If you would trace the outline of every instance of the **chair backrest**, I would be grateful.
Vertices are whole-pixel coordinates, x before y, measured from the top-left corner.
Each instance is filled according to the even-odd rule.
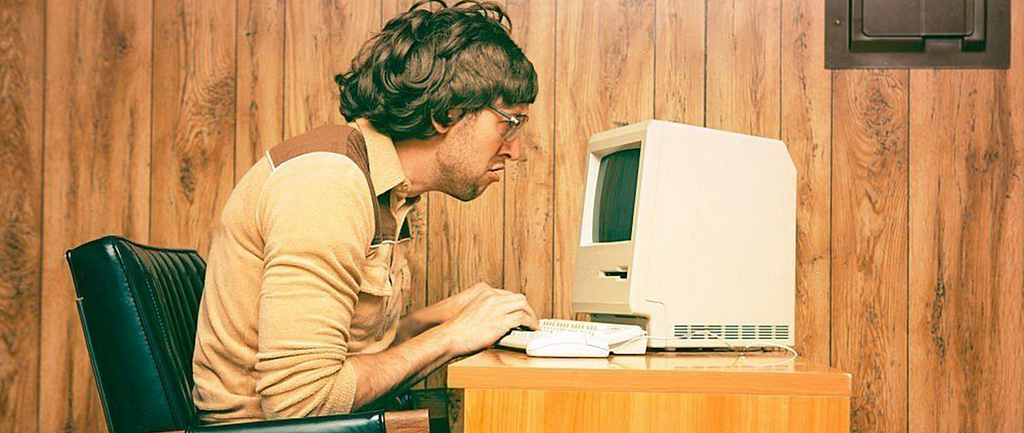
[[[150,432],[183,429],[197,425],[196,411],[191,395],[193,383],[191,360],[193,353],[197,317],[206,268],[205,263],[195,251],[165,249],[143,246],[121,238],[110,236],[88,242],[66,253],[77,294],[77,305],[110,433]]]

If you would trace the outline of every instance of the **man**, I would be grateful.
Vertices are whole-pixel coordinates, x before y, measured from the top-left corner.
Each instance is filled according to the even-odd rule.
[[[195,381],[193,396],[203,422],[230,422],[346,413],[368,407],[391,392],[410,386],[450,359],[486,348],[510,329],[522,325],[536,328],[536,316],[522,295],[479,285],[441,302],[398,318],[410,283],[404,250],[409,247],[406,215],[424,192],[440,191],[463,200],[472,200],[498,179],[506,161],[519,158],[519,135],[537,91],[535,69],[508,35],[508,20],[498,5],[486,2],[461,2],[451,7],[437,1],[420,3],[390,22],[364,46],[348,72],[335,78],[339,86],[342,113],[351,123],[319,128],[276,145],[241,178],[214,227],[204,296],[201,302],[193,366]]]

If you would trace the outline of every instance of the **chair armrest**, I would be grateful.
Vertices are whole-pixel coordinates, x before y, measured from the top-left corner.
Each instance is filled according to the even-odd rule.
[[[319,417],[301,418],[193,427],[179,433],[376,433],[429,433],[429,418],[426,410],[387,412],[377,411]]]
[[[430,424],[429,413],[427,409],[415,409],[417,410],[391,411],[383,413],[386,433],[430,433]]]

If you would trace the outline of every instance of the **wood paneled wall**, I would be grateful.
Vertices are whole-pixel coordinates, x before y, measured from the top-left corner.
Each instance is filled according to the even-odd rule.
[[[595,132],[653,117],[785,140],[799,172],[797,301],[798,351],[854,373],[853,427],[858,432],[1019,432],[1024,430],[1024,211],[1021,176],[1024,153],[1024,20],[1013,19],[1013,67],[1005,71],[863,70],[825,71],[823,0],[502,0],[512,17],[514,35],[537,67],[541,89],[525,139],[523,158],[478,200],[466,204],[432,193],[412,216],[416,245],[413,308],[433,303],[480,280],[524,293],[542,316],[572,317],[569,293],[577,234],[586,141]],[[345,69],[366,36],[411,4],[412,0],[77,0],[0,0],[0,371],[0,431],[89,432],[105,429],[62,255],[67,248],[110,232],[158,245],[208,249],[208,227],[239,177],[273,143],[317,126],[341,122],[332,76]],[[1013,0],[1013,16],[1022,17],[1024,0]],[[427,385],[443,385],[444,375],[434,374]]]

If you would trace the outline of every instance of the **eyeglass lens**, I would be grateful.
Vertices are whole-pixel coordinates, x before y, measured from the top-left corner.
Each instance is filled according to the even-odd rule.
[[[512,141],[519,135],[523,128],[522,128],[528,119],[526,116],[517,116],[513,119],[508,120],[509,128],[506,132],[504,136],[504,141],[508,142]]]

